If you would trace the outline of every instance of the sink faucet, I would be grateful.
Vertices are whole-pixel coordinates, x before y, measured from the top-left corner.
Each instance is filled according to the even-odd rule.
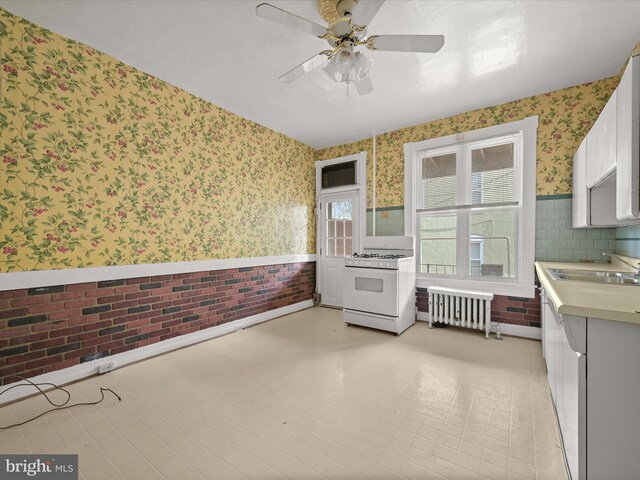
[[[640,279],[640,262],[638,262],[634,265],[621,258],[617,254],[607,253],[609,252],[604,252],[603,251],[602,256],[609,257],[615,256],[619,261],[629,266],[634,269],[633,277],[637,279]]]

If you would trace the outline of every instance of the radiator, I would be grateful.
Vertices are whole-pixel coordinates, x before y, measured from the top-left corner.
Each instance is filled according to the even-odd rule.
[[[432,327],[433,322],[442,322],[450,325],[480,330],[484,330],[486,339],[488,338],[491,326],[491,302],[494,296],[492,293],[481,292],[441,287],[428,287],[429,313],[429,327]]]

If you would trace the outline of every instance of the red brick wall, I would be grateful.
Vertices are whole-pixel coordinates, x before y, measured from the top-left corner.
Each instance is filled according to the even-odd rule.
[[[533,299],[509,296],[496,295],[493,300],[491,309],[492,321],[501,323],[535,327],[540,327],[540,297],[537,288]],[[427,289],[418,288],[416,296],[418,310],[422,312],[428,312],[428,294]]]
[[[310,299],[315,289],[315,262],[308,262],[168,275],[5,291],[0,292],[0,386],[20,380],[17,376],[30,377],[132,349]]]

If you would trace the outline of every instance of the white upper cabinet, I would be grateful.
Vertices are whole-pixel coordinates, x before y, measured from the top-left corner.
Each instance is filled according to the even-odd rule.
[[[617,89],[617,130],[616,153],[618,173],[616,177],[616,215],[618,219],[625,220],[639,219],[640,188],[640,57],[632,57],[628,64]]]
[[[572,205],[573,211],[572,216],[573,228],[581,228],[590,226],[589,197],[589,191],[586,185],[587,163],[587,142],[586,138],[581,144],[576,153],[573,159],[573,200]]]
[[[574,156],[573,177],[573,228],[596,227],[610,227],[640,223],[640,55],[631,58],[617,87]]]
[[[614,172],[616,168],[616,141],[617,105],[617,89],[611,96],[591,130],[587,136],[587,148],[586,187],[591,188],[598,184]]]
[[[588,211],[589,225],[593,227],[614,227],[628,224],[628,221],[620,220],[616,218],[616,174],[608,176],[600,183],[595,187],[588,190]]]
[[[616,218],[616,175],[609,175],[594,188],[587,188],[588,149],[589,145],[586,138],[578,149],[573,159],[573,179],[572,224],[573,228],[598,227],[613,227],[626,224]]]

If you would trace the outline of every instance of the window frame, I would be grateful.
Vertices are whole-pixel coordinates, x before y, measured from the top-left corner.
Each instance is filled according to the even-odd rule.
[[[536,153],[538,118],[537,114],[521,120],[446,136],[404,144],[405,178],[405,235],[412,235],[419,239],[417,214],[416,210],[420,203],[421,188],[419,174],[419,153],[425,150],[443,150],[459,148],[460,144],[472,142],[483,142],[513,134],[521,133],[522,155],[514,160],[514,194],[519,203],[516,208],[518,209],[516,254],[517,274],[515,279],[498,278],[494,277],[484,278],[470,277],[468,271],[461,275],[460,268],[456,275],[434,275],[419,272],[420,252],[416,245],[416,287],[425,288],[433,285],[448,287],[487,291],[497,294],[533,298],[535,294],[535,213],[536,191]],[[457,235],[466,239],[465,244],[469,246],[468,233],[457,229]],[[457,167],[456,175],[468,175],[471,180],[470,172],[460,171]],[[470,200],[472,186],[468,185]],[[457,198],[461,198],[461,193],[458,188]],[[461,268],[463,263],[457,262]]]
[[[358,246],[361,245],[366,233],[366,210],[367,206],[366,195],[366,191],[367,151],[362,151],[358,153],[326,160],[319,160],[315,161],[316,179],[316,201],[315,207],[316,237],[318,240],[321,236],[321,223],[319,215],[321,196],[336,193],[350,192],[354,191],[357,192],[359,203],[357,215],[359,215],[359,226],[358,231],[352,231],[353,240],[357,240]],[[340,163],[356,161],[356,184],[337,187],[326,188],[322,188],[321,172],[323,167]],[[321,255],[322,242],[316,241],[316,254],[320,259]]]
[[[354,212],[352,211],[350,219],[344,219],[330,218],[331,214],[330,209],[326,209],[323,213],[322,221],[325,222],[325,229],[327,229],[324,239],[326,243],[324,246],[327,257],[338,258],[350,257],[352,255],[354,247],[353,242],[354,229],[353,228],[353,216]],[[330,229],[326,228],[332,220],[334,223],[334,236],[330,236]],[[342,248],[343,255],[338,255],[338,240],[342,240],[343,243]],[[329,247],[330,240],[336,241],[333,255],[330,254],[331,250]],[[351,253],[347,254],[346,245],[346,240],[351,240]],[[347,221],[351,222],[351,236],[347,235]],[[342,236],[338,235],[340,229],[338,228],[339,222],[342,222]],[[357,208],[357,202],[353,201],[352,206]]]

